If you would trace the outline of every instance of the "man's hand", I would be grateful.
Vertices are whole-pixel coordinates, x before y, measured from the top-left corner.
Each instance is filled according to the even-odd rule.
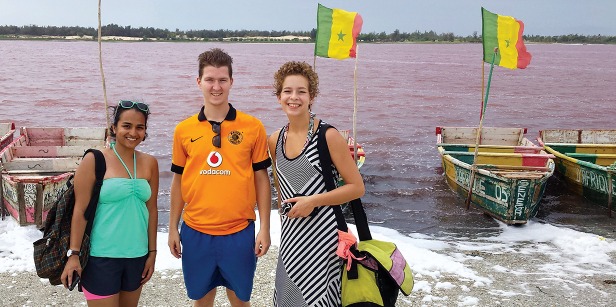
[[[271,244],[270,236],[269,232],[265,232],[259,231],[256,238],[255,245],[255,255],[258,257],[264,256],[267,252],[268,251]]]
[[[171,230],[170,229],[168,236],[168,245],[170,249],[171,254],[176,258],[181,258],[181,246],[179,233],[176,229],[175,231]]]

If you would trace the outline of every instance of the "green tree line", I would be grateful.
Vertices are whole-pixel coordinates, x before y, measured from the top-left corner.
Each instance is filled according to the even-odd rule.
[[[288,36],[306,37],[307,39],[294,39],[298,41],[314,41],[316,34],[316,29],[305,31],[227,30],[223,29],[213,30],[189,30],[183,31],[178,29],[172,30],[149,27],[142,27],[122,26],[114,24],[110,24],[101,27],[102,36],[118,36],[139,38],[143,40],[153,40],[186,41],[192,40],[215,41],[229,40],[236,41],[266,41],[270,39]],[[381,32],[361,33],[357,39],[362,42],[388,43],[393,42],[470,42],[477,43],[481,42],[481,36],[476,30],[472,35],[464,36],[457,36],[452,33],[437,33],[433,31],[417,31],[410,33],[397,30],[391,33]],[[34,25],[20,26],[5,25],[0,27],[0,39],[19,39],[28,38],[77,36],[86,39],[96,39],[99,31],[93,27],[41,26]],[[524,39],[528,42],[547,43],[573,43],[596,44],[616,44],[616,36],[590,35],[570,34],[566,35],[549,36],[535,35],[525,35]]]

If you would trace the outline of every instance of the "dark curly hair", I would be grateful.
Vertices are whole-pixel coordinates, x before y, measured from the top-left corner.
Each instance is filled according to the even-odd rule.
[[[310,99],[312,100],[317,97],[319,91],[318,87],[319,83],[317,73],[313,70],[311,66],[305,62],[291,61],[284,63],[274,75],[274,81],[273,85],[274,89],[273,94],[279,98],[283,87],[283,83],[286,77],[292,75],[300,75],[306,78],[308,81],[309,88],[308,88]]]
[[[224,67],[224,66],[228,67],[229,77],[232,78],[232,65],[233,61],[232,57],[220,48],[213,48],[209,50],[202,53],[198,56],[199,68],[198,76],[201,78],[203,73],[203,68],[207,66],[213,66],[217,68]]]

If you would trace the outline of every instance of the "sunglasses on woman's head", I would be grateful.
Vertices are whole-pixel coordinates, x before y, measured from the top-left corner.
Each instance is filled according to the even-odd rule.
[[[123,108],[125,109],[129,109],[134,107],[135,105],[140,110],[147,113],[149,110],[149,108],[147,104],[140,102],[135,102],[127,100],[120,100],[118,104],[118,106]]]

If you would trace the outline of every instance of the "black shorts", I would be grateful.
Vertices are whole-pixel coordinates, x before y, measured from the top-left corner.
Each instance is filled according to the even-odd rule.
[[[142,279],[141,275],[143,272],[148,255],[136,258],[118,258],[98,257],[90,256],[87,264],[81,275],[81,286],[91,293],[100,296],[114,295],[122,291],[132,292],[140,288]]]

